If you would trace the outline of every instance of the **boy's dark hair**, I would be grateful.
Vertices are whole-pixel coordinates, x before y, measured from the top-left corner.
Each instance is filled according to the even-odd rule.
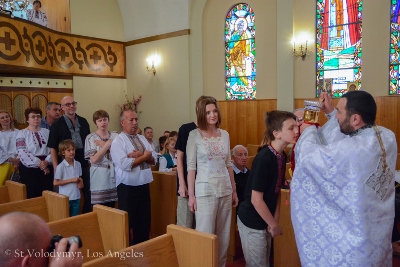
[[[64,158],[63,152],[69,148],[71,146],[76,149],[76,147],[74,143],[71,139],[66,139],[64,140],[59,143],[58,150],[58,154],[62,157]]]
[[[275,138],[273,134],[274,131],[278,131],[282,130],[284,120],[285,121],[291,118],[295,120],[295,122],[297,118],[292,112],[275,110],[274,111],[266,112],[265,117],[266,130],[264,134],[264,137],[258,150],[259,151],[261,150],[272,142]]]
[[[345,107],[348,118],[349,117],[354,114],[360,115],[364,123],[369,124],[375,122],[376,117],[377,109],[376,103],[372,95],[364,91],[350,91],[341,97],[347,99],[346,107]]]

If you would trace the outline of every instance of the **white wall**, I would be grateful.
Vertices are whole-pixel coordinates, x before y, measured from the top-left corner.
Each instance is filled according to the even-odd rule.
[[[110,116],[110,130],[120,131],[118,115],[119,117],[119,113],[116,105],[123,102],[126,89],[126,79],[117,79],[73,76],[73,83],[74,97],[78,104],[78,108],[77,113],[87,119],[91,127],[91,131],[95,131],[96,128],[92,120],[93,113],[97,110],[102,109],[107,111]],[[125,39],[121,14],[117,0],[70,0],[71,18],[71,33],[98,38],[122,41]]]
[[[183,124],[191,121],[189,113],[190,108],[189,75],[188,46],[188,35],[172,38],[126,47],[127,67],[127,81],[128,95],[131,97],[133,93],[135,96],[142,95],[142,101],[139,105],[139,111],[142,111],[139,118],[139,127],[143,130],[144,127],[149,126],[153,128],[155,138],[159,138],[165,130],[177,130]],[[146,66],[146,58],[153,54],[158,54],[161,59],[160,64],[156,66],[156,75],[147,73]]]
[[[189,28],[189,10],[190,0],[130,0],[118,0],[125,27],[125,31],[126,41],[167,33]]]

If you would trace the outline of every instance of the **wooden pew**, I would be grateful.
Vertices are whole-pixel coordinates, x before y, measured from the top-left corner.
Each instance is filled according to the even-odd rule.
[[[83,267],[92,267],[99,266],[103,267],[118,266],[164,267],[188,266],[193,267],[200,267],[204,266],[211,267],[218,266],[217,236],[174,225],[167,225],[167,233],[163,235],[150,240],[122,250],[117,253],[84,263]],[[120,259],[122,254],[125,259]]]
[[[396,170],[400,170],[400,153],[398,153],[397,156],[396,166]]]
[[[4,186],[0,186],[0,204],[12,202],[26,199],[27,198],[26,189],[26,185],[24,184],[11,181],[6,181]]]
[[[36,214],[42,218],[47,222],[50,222],[70,217],[69,216],[69,201],[67,196],[46,190],[43,192],[41,197],[23,200],[2,204],[0,204],[0,216],[10,212],[17,211],[22,211]]]
[[[151,236],[154,237],[159,236],[165,234],[168,225],[176,223],[177,211],[176,178],[176,172],[163,172],[153,171],[153,177],[154,181],[150,183],[151,211]]]
[[[48,223],[51,231],[54,235],[59,234],[65,237],[79,235],[82,241],[82,247],[81,249],[84,262],[98,258],[110,252],[115,252],[123,249],[129,246],[128,227],[128,214],[124,211],[100,205],[94,205],[92,212]]]
[[[291,220],[290,209],[290,190],[285,189],[281,189],[280,204],[280,220],[279,224],[281,225],[283,231],[283,235],[278,236],[274,237],[274,266],[280,266],[301,267],[300,261],[296,244],[295,239],[294,232]]]

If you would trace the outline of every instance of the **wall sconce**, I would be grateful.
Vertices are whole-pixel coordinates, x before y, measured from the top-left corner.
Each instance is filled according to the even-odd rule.
[[[299,50],[296,50],[295,43],[295,41],[293,41],[293,55],[296,57],[301,57],[303,61],[304,61],[307,55],[309,55],[307,48],[307,46],[308,40],[305,41],[305,45],[304,47],[302,42],[298,49]]]
[[[159,60],[159,57],[155,55],[153,55],[146,59],[147,63],[147,64],[146,68],[148,73],[151,74],[155,75],[156,73],[155,65],[158,64]],[[151,67],[148,66],[151,65]]]

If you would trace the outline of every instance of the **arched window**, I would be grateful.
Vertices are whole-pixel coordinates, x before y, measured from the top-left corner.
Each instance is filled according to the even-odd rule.
[[[341,97],[348,89],[351,90],[359,90],[361,86],[362,41],[362,11],[363,1],[359,0],[317,0],[316,25],[316,46],[317,50],[316,59],[317,68],[316,69],[317,97],[319,93],[317,90],[325,84],[332,84],[331,89],[334,97]]]
[[[225,22],[225,79],[226,99],[229,100],[256,99],[256,62],[255,58],[256,54],[255,47],[255,21],[253,9],[246,3],[241,3],[232,7],[230,11],[227,14]]]
[[[392,95],[400,94],[399,83],[399,54],[400,50],[399,46],[400,36],[399,37],[400,29],[400,0],[391,0],[391,19],[390,38],[390,60],[389,71],[390,75],[389,88],[389,94]]]

